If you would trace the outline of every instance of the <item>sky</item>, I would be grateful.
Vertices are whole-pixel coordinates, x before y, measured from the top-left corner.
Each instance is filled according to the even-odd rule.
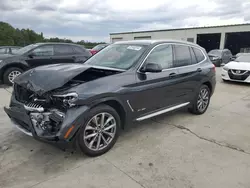
[[[68,38],[74,41],[84,40],[98,42],[104,41],[109,43],[109,33],[132,31],[164,29],[189,27],[223,25],[233,24],[250,23],[250,0],[158,0],[77,0],[0,0],[0,21],[9,22],[13,27],[24,28],[30,28],[37,32],[43,32],[45,37],[51,37]]]

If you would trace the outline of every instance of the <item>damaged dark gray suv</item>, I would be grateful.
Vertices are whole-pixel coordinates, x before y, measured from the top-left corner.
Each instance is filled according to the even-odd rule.
[[[98,156],[110,150],[117,140],[120,130],[129,127],[134,121],[141,121],[165,113],[185,107],[195,114],[203,114],[207,109],[216,84],[215,69],[204,49],[195,44],[182,41],[149,41],[125,41],[112,44],[82,64],[57,64],[38,67],[25,72],[14,80],[14,89],[9,107],[3,107],[11,120],[21,131],[39,140],[54,143],[64,147],[79,145],[82,151],[89,156]]]

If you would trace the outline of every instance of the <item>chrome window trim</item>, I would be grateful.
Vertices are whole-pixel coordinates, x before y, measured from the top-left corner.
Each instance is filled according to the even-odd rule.
[[[159,44],[152,48],[145,58],[144,59],[137,70],[138,73],[143,73],[141,72],[140,71],[140,70],[143,65],[148,57],[152,52],[153,50],[159,46],[166,45],[179,45],[195,48],[201,51],[204,57],[205,58],[201,61],[195,64],[184,66],[171,68],[165,69],[162,70],[162,72],[170,70],[174,70],[179,68],[183,68],[187,67],[194,66],[198,65],[206,61],[207,59],[207,57],[201,48],[199,47],[187,44],[174,43],[170,42],[172,43],[168,43],[164,42],[166,43]]]

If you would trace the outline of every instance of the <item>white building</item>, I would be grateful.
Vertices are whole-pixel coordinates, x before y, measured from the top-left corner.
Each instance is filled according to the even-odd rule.
[[[130,40],[153,39],[170,39],[185,40],[190,42],[194,42],[202,46],[208,51],[212,49],[222,49],[227,48],[231,50],[233,54],[235,54],[241,51],[241,52],[245,51],[249,51],[250,45],[250,24],[239,24],[237,25],[228,25],[222,26],[202,27],[188,28],[172,29],[161,30],[141,31],[132,32],[112,33],[110,35],[110,40],[112,43],[117,41],[126,40]]]

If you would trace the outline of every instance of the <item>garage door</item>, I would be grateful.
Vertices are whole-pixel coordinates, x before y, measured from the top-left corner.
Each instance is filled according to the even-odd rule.
[[[121,37],[117,38],[112,38],[112,43],[119,41],[122,41],[124,39]]]
[[[147,40],[151,39],[151,36],[142,36],[138,37],[134,37],[134,40]]]

